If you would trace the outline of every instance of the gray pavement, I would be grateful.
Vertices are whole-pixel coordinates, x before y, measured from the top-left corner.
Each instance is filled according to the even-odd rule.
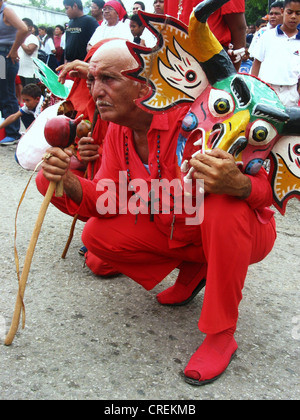
[[[182,372],[190,357],[204,339],[197,326],[203,298],[203,292],[185,308],[168,308],[160,306],[154,297],[157,293],[172,284],[176,276],[176,270],[150,293],[124,276],[109,279],[97,278],[83,265],[83,258],[78,255],[83,224],[79,221],[66,260],[60,258],[67,239],[72,219],[51,206],[47,213],[32,264],[25,295],[26,315],[26,328],[19,330],[11,347],[4,346],[3,342],[12,318],[17,292],[17,280],[14,259],[14,225],[16,208],[30,175],[14,162],[15,145],[0,148],[1,279],[0,288],[0,399],[5,400],[144,400],[245,400],[299,400],[300,292],[299,272],[300,202],[291,200],[285,218],[277,213],[278,238],[272,253],[262,262],[249,268],[236,336],[239,347],[237,355],[225,373],[218,381],[204,387],[192,387],[183,381]],[[20,210],[17,227],[17,247],[22,268],[27,248],[42,200],[33,180]]]

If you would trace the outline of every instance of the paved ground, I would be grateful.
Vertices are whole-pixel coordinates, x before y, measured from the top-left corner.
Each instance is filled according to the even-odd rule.
[[[174,282],[176,271],[151,292],[147,292],[125,276],[107,280],[95,277],[83,264],[83,259],[77,254],[81,244],[80,236],[83,225],[79,221],[66,261],[60,257],[69,233],[71,218],[61,214],[53,207],[49,208],[32,264],[25,296],[27,318],[25,330],[19,330],[12,346],[7,347],[2,344],[13,314],[17,290],[13,243],[15,211],[30,174],[18,166],[14,160],[14,146],[0,147],[0,177],[1,251],[0,258],[1,273],[0,294],[0,400],[49,399],[147,400],[221,400],[300,399],[299,373],[300,315],[299,299],[300,295],[299,272],[300,203],[292,200],[285,218],[277,214],[278,238],[275,248],[264,262],[250,267],[244,292],[236,338],[239,344],[238,354],[224,375],[216,382],[205,387],[194,388],[184,382],[182,372],[191,355],[203,340],[203,335],[196,329],[203,298],[203,291],[187,308],[165,308],[158,305],[154,295]],[[20,211],[17,227],[17,247],[22,264],[42,200],[32,181]]]

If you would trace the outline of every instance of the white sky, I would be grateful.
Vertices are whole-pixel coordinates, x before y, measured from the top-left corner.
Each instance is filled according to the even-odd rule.
[[[140,0],[143,1],[146,7],[146,11],[152,14],[154,10],[153,6],[154,0]],[[128,13],[132,12],[132,7],[135,1],[136,0],[122,0],[125,6]],[[54,7],[59,7],[63,8],[63,0],[48,0],[48,5],[50,5]],[[11,0],[11,3],[22,4],[30,4],[30,2],[25,0]],[[83,0],[82,0],[83,4],[87,2]]]

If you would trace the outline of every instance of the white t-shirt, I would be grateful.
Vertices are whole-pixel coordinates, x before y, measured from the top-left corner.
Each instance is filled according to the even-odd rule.
[[[131,33],[130,28],[127,22],[126,21],[124,22],[120,21],[114,26],[108,26],[106,21],[101,24],[101,26],[97,27],[88,44],[92,46],[101,41],[105,39],[114,38],[120,38],[128,40],[132,42],[133,42],[133,37]]]
[[[265,32],[256,46],[254,52],[254,57],[261,62],[260,71],[258,77],[268,83],[275,85],[292,86],[297,84],[300,77],[300,31],[294,36],[290,38],[280,29],[280,24],[275,29],[271,29]]]
[[[27,78],[31,78],[35,77],[36,67],[32,59],[33,58],[37,58],[38,54],[39,42],[38,38],[35,35],[31,34],[26,39],[23,43],[27,46],[31,44],[33,44],[37,46],[35,50],[32,55],[28,55],[23,49],[22,47],[19,47],[18,51],[19,59],[20,57],[18,75]]]
[[[56,49],[55,48],[54,42],[52,38],[48,38],[45,42],[44,46],[41,47],[42,50],[48,55],[53,54],[52,51]]]

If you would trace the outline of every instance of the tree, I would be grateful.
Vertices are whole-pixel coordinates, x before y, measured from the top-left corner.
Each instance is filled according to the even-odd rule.
[[[245,0],[246,10],[245,15],[248,25],[256,22],[256,20],[264,16],[268,13],[268,7],[271,2],[272,1],[268,0]]]
[[[47,4],[48,0],[29,0],[30,5],[35,7],[42,8],[47,8]]]

